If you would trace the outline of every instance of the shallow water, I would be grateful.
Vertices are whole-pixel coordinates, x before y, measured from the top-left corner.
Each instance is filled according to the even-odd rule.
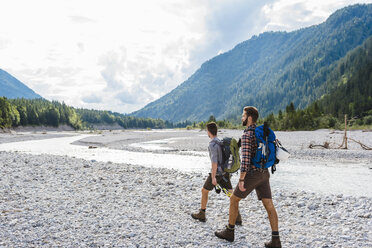
[[[140,148],[151,151],[154,150],[174,151],[176,151],[176,149],[169,147],[165,146],[168,144],[176,142],[178,140],[183,140],[188,138],[186,137],[176,137],[178,138],[174,138],[158,140],[149,141],[138,143],[133,143],[129,145],[129,146],[137,148]]]
[[[94,160],[103,162],[124,163],[140,165],[151,167],[169,168],[178,169],[182,171],[189,172],[195,171],[198,172],[206,172],[209,166],[210,166],[208,157],[185,156],[174,154],[166,154],[135,152],[103,148],[88,149],[88,146],[73,145],[70,143],[92,135],[80,135],[78,136],[37,140],[0,144],[0,151],[14,151],[37,154],[66,155],[72,157],[80,158],[88,160]],[[151,146],[146,146],[146,148],[159,148],[155,143]]]
[[[290,159],[277,165],[277,172],[271,176],[271,183],[273,187],[279,187],[283,189],[313,192],[325,194],[341,194],[353,196],[363,196],[372,197],[372,170],[365,164],[359,163],[324,162],[308,160]],[[195,172],[208,173],[210,169],[210,161],[207,152],[198,152],[198,156],[192,156],[193,152],[189,155],[184,151],[180,154],[163,154],[148,152],[135,152],[102,148],[90,149],[86,146],[72,145],[73,142],[92,135],[84,135],[69,137],[55,138],[40,140],[36,140],[8,143],[0,144],[0,151],[16,151],[25,153],[36,154],[66,155],[72,157],[105,162],[121,163],[125,163],[150,167],[157,167],[175,169],[186,172]],[[148,150],[167,150],[166,144],[174,141],[174,138],[134,144],[133,146],[144,148]],[[233,175],[233,182],[237,180],[237,175]]]

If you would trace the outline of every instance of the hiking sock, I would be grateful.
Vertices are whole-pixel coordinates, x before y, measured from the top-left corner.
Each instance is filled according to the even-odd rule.
[[[230,229],[234,229],[235,227],[235,225],[228,224],[228,226]]]
[[[206,212],[206,209],[201,209],[201,211]]]
[[[272,236],[279,236],[279,231],[272,231]]]

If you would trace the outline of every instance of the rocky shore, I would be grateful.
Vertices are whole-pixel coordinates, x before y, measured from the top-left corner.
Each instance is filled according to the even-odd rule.
[[[200,190],[206,175],[195,173],[182,173],[176,170],[148,168],[134,165],[109,163],[82,160],[65,156],[35,155],[7,152],[0,152],[0,247],[262,247],[264,242],[270,238],[270,230],[267,215],[254,193],[240,203],[243,220],[243,226],[236,228],[236,239],[233,244],[217,239],[214,235],[214,231],[225,226],[228,218],[228,198],[224,195],[211,192],[207,213],[207,223],[199,223],[191,218],[190,213],[199,209]],[[273,199],[278,211],[280,222],[280,231],[283,247],[372,247],[372,199],[365,197],[349,197],[341,195],[323,195],[299,191],[295,188],[291,191],[273,188]]]

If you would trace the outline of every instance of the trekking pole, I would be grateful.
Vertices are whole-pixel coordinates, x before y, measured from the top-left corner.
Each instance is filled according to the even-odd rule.
[[[232,193],[225,188],[222,188],[223,192],[229,197],[231,197]]]
[[[220,194],[221,190],[222,190],[224,194],[225,194],[229,197],[233,194],[229,192],[226,188],[222,187],[218,184],[215,186],[215,190],[217,194]]]
[[[221,190],[220,186],[218,184],[214,186],[215,192],[218,194],[220,194]]]

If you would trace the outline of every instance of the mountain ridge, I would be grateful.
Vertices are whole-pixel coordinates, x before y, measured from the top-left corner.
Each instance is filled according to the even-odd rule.
[[[302,108],[319,98],[323,94],[321,86],[326,80],[328,75],[339,59],[345,56],[347,52],[364,42],[372,33],[372,4],[358,4],[335,11],[324,23],[290,32],[266,32],[238,44],[231,50],[207,61],[192,75],[185,81],[169,93],[132,114],[135,116],[144,117],[160,118],[174,122],[188,120],[195,121],[206,120],[211,114],[220,119],[236,119],[240,112],[242,107],[246,105],[254,105],[258,107],[262,116],[282,109],[292,101],[298,106]]]
[[[3,96],[9,98],[24,98],[28,99],[39,98],[43,98],[38,94],[36,93],[31,89],[23,83],[7,72],[1,69],[0,70],[0,96]]]

